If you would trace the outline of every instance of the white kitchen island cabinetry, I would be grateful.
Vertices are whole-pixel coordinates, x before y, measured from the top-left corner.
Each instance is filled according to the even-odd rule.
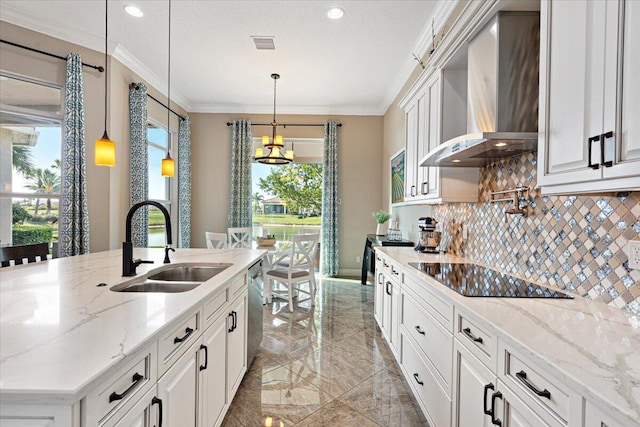
[[[593,1],[588,0],[562,1],[543,0],[541,4],[541,40],[540,131],[538,165],[538,183],[545,194],[628,190],[640,188],[640,111],[640,82],[635,77],[640,74],[640,52],[635,44],[640,34],[640,4],[629,0]]]
[[[49,427],[95,427],[160,426],[220,426],[247,367],[247,268],[265,254],[259,250],[220,250],[178,249],[173,257],[175,263],[225,263],[231,266],[189,292],[164,294],[113,292],[109,288],[123,281],[120,269],[121,251],[111,251],[7,268],[0,270],[1,301],[3,313],[27,319],[34,307],[15,303],[24,300],[24,292],[55,291],[66,305],[60,312],[56,329],[51,323],[43,324],[47,334],[40,332],[37,323],[16,333],[14,325],[2,324],[2,387],[0,391],[0,424],[12,427],[42,420]],[[154,260],[160,266],[164,255],[161,249],[136,249],[136,257]],[[57,297],[36,299],[39,305],[36,309],[51,312],[48,305],[59,303]],[[48,363],[37,363],[44,351],[50,357]],[[138,274],[143,274],[155,267],[140,266]],[[102,282],[110,287],[95,286]]]

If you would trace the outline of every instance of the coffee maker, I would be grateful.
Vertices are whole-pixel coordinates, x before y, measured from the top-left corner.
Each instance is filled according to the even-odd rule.
[[[437,222],[433,217],[422,217],[418,219],[419,235],[419,240],[418,244],[414,249],[419,252],[426,253],[439,253],[438,247],[441,240],[441,232],[435,230]]]

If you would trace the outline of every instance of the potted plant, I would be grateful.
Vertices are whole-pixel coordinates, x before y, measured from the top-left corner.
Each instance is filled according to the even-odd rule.
[[[377,223],[378,223],[376,231],[376,235],[383,235],[385,234],[383,228],[384,223],[389,220],[391,215],[385,211],[381,210],[372,213],[373,217],[375,218]]]

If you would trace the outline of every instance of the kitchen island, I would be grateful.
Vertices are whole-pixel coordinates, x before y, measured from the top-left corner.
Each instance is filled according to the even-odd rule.
[[[419,254],[409,248],[383,247],[376,252],[384,266],[376,271],[376,318],[410,385],[431,423],[437,425],[476,426],[500,418],[505,425],[527,425],[588,426],[640,426],[640,318],[596,301],[590,301],[574,294],[574,299],[543,298],[465,297],[408,263],[465,263],[464,259],[446,255]]]
[[[56,426],[90,425],[91,402],[85,402],[86,397],[98,384],[108,383],[114,372],[139,355],[150,354],[143,370],[145,379],[138,388],[143,392],[175,362],[183,350],[169,349],[163,354],[165,334],[187,321],[188,346],[197,339],[204,329],[220,317],[227,323],[224,311],[236,299],[246,299],[246,272],[249,266],[262,258],[266,251],[237,249],[231,250],[179,249],[170,255],[172,263],[228,263],[230,267],[190,291],[178,293],[114,292],[109,288],[129,279],[122,277],[122,254],[120,249],[0,269],[0,402],[2,406],[0,416],[3,420],[25,415],[31,419],[41,417]],[[163,265],[164,249],[134,249],[134,257],[154,261],[154,264],[143,264],[138,267],[138,277]],[[108,403],[133,406],[135,402],[127,396]],[[116,389],[131,382],[131,376],[124,383],[114,382]],[[99,415],[96,419],[101,425],[110,417]],[[237,312],[231,320],[234,327],[239,323]]]

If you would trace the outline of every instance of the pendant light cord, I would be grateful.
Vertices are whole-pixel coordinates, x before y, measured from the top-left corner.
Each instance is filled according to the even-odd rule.
[[[169,25],[168,30],[168,83],[167,106],[167,125],[168,141],[167,150],[169,153],[171,137],[170,132],[170,98],[171,76],[171,0],[169,0],[169,8],[168,21]]]
[[[108,57],[107,53],[108,45],[108,0],[105,0],[105,73],[104,75],[105,79],[104,86],[105,84],[104,115],[104,132],[106,136],[107,122],[107,98],[108,88],[107,84],[108,76]]]

